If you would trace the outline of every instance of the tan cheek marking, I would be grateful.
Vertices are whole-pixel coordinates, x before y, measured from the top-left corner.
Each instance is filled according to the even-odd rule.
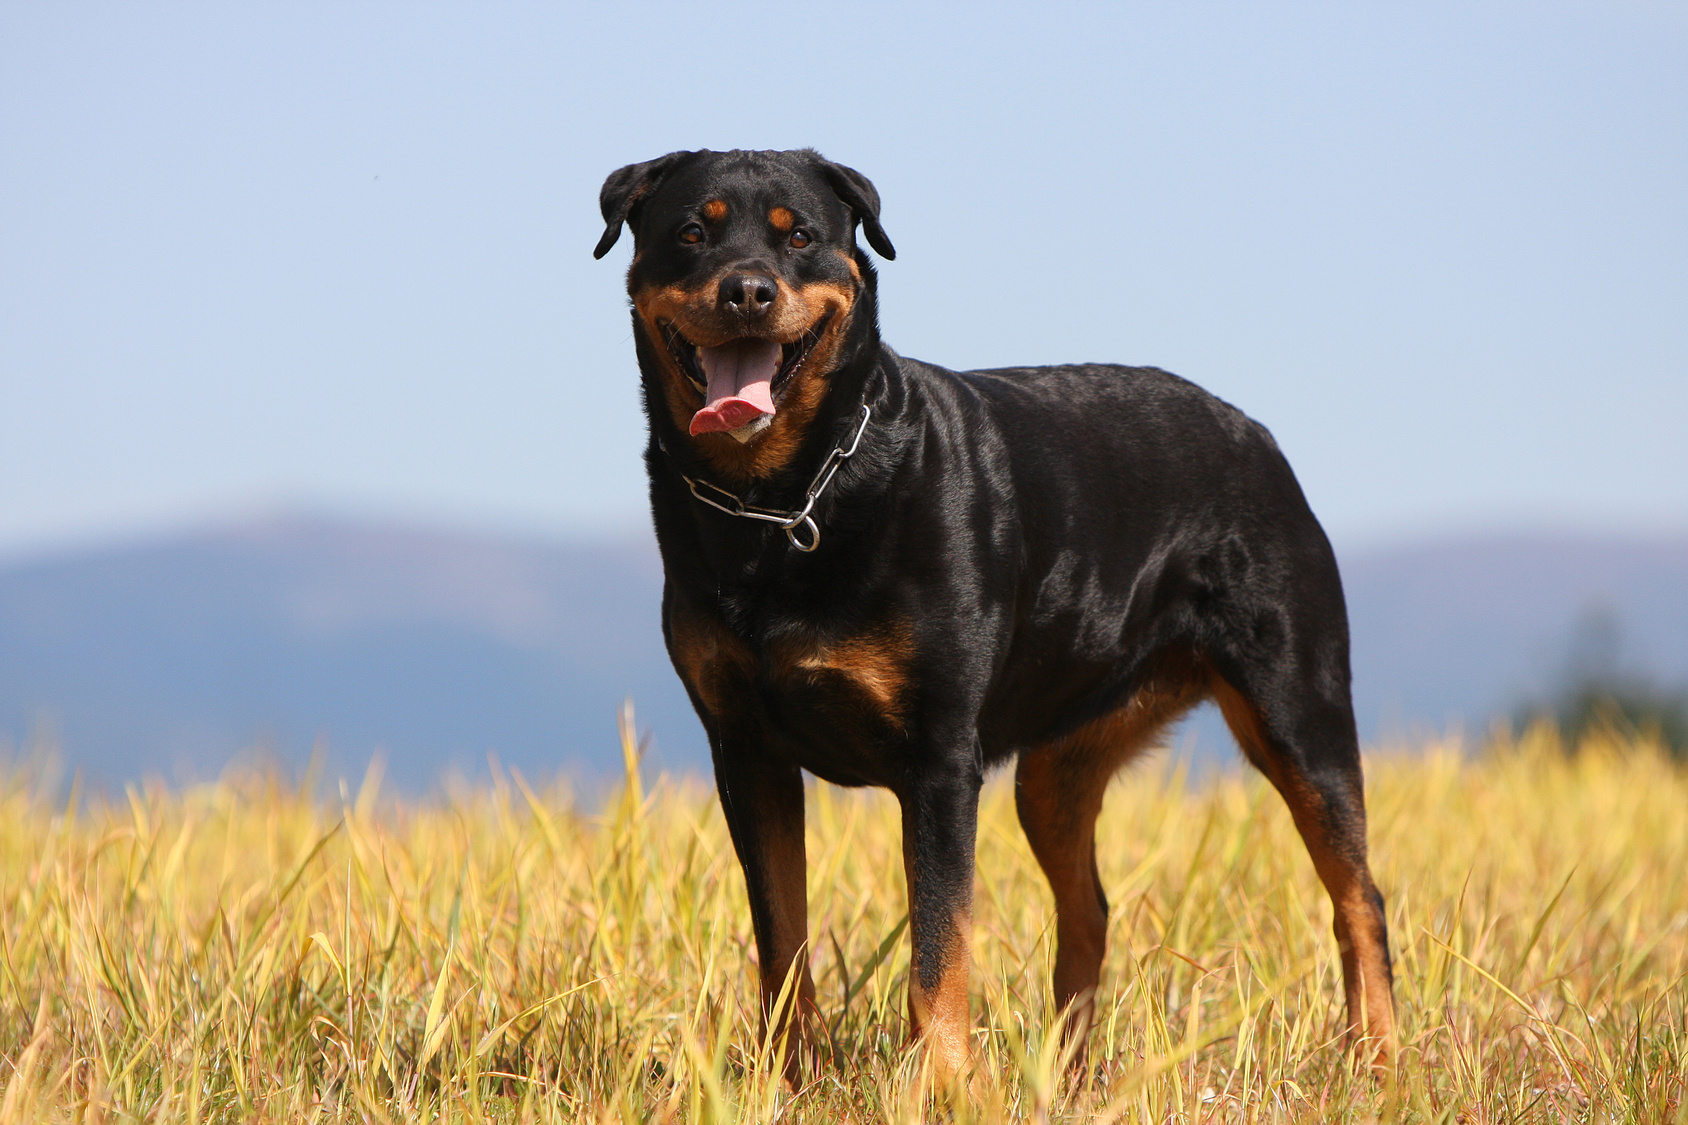
[[[775,207],[768,212],[769,221],[780,233],[786,233],[792,230],[795,225],[795,217],[792,211],[784,207]]]
[[[697,293],[674,286],[643,289],[633,294],[633,302],[665,377],[661,382],[663,399],[675,424],[684,431],[693,413],[702,405],[701,396],[671,354],[657,322],[665,320],[685,325],[695,318],[694,309],[705,300]]]
[[[793,340],[814,326],[829,309],[833,314],[803,367],[782,392],[772,426],[757,440],[744,445],[723,434],[705,434],[696,439],[697,447],[721,482],[730,484],[768,477],[784,468],[796,454],[823,398],[860,286],[846,281],[813,282],[798,289],[782,283],[767,332],[776,339]],[[676,426],[684,432],[698,405],[696,390],[681,376],[655,326],[656,319],[673,320],[690,340],[701,343],[723,342],[733,335],[733,326],[721,325],[713,300],[714,285],[708,282],[692,290],[677,286],[651,287],[631,294],[669,376],[663,393]]]
[[[701,209],[703,215],[709,220],[719,222],[728,215],[728,206],[724,200],[713,199],[706,202]]]
[[[853,255],[843,250],[835,251],[846,265],[855,283],[859,286],[861,282],[861,272],[860,267]]]
[[[705,434],[698,441],[698,449],[725,483],[765,478],[787,466],[797,452],[829,385],[827,375],[836,363],[839,347],[849,324],[856,291],[846,283],[826,282],[793,289],[782,286],[771,333],[777,338],[792,339],[815,324],[829,307],[834,313],[820,341],[813,347],[803,368],[782,392],[773,425],[752,443],[741,444],[724,434]]]
[[[633,303],[643,319],[654,328],[658,319],[673,321],[684,329],[689,328],[694,321],[713,312],[713,286],[706,283],[693,289],[675,285],[644,287],[630,294]]]

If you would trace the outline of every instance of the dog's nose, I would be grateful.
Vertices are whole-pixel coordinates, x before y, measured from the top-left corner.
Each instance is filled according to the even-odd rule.
[[[747,272],[734,272],[724,278],[719,286],[718,303],[723,311],[734,313],[753,319],[766,314],[778,295],[778,287],[772,278],[762,274]]]

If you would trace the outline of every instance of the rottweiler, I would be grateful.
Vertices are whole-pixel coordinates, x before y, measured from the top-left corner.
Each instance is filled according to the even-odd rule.
[[[815,994],[808,967],[803,772],[842,786],[885,786],[900,800],[912,951],[907,1013],[937,1076],[950,1079],[969,1066],[969,952],[978,796],[987,770],[1014,759],[1017,815],[1054,892],[1058,936],[1052,987],[1081,1061],[1103,959],[1107,905],[1095,862],[1095,824],[1109,779],[1197,701],[1215,699],[1245,755],[1283,796],[1331,899],[1345,982],[1348,1036],[1378,1066],[1393,1054],[1392,976],[1383,902],[1370,874],[1344,600],[1333,550],[1267,429],[1191,383],[1156,368],[1087,364],[958,372],[901,356],[879,339],[875,267],[855,238],[892,260],[876,187],[860,173],[810,151],[681,151],[616,170],[602,186],[600,259],[629,226],[635,239],[627,283],[648,428],[649,497],[665,575],[662,621],[668,651],[707,733],[720,800],[748,888],[766,1029],[799,1037]],[[796,1082],[803,1050],[791,1049],[786,1066]]]

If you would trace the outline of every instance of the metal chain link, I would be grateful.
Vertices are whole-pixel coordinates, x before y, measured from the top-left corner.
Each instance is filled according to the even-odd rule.
[[[835,447],[823,463],[806,492],[804,505],[800,510],[790,511],[760,508],[748,505],[734,493],[718,485],[681,474],[696,499],[726,514],[775,524],[784,530],[792,546],[806,553],[817,549],[820,542],[820,530],[811,513],[818,499],[831,482],[842,463],[855,454],[861,442],[871,416],[870,407],[864,403],[862,407],[862,419],[848,448]],[[729,500],[731,507],[703,493],[699,489],[707,489]],[[798,536],[798,529],[807,526],[810,541],[805,545]]]

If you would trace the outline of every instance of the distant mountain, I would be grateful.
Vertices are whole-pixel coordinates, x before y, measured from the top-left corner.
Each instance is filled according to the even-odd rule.
[[[1654,541],[1540,535],[1454,540],[1359,555],[1341,561],[1350,610],[1356,704],[1363,733],[1388,736],[1463,722],[1470,733],[1483,734],[1490,717],[1551,696],[1591,655],[1612,672],[1666,686],[1688,685],[1688,537]],[[1609,650],[1590,654],[1591,643]]]
[[[302,762],[319,734],[327,741],[332,769],[357,775],[378,747],[387,751],[389,779],[422,789],[448,766],[480,770],[489,750],[534,777],[566,770],[593,776],[616,759],[616,715],[623,698],[636,699],[640,726],[661,732],[657,757],[690,768],[701,758],[702,734],[663,651],[659,626],[660,566],[652,543],[637,540],[563,546],[293,517],[209,530],[153,544],[112,549],[0,568],[0,729],[18,741],[39,715],[54,723],[67,757],[97,777],[122,780],[150,770],[173,776],[213,776],[234,752],[258,742],[289,762]]]
[[[662,766],[708,770],[704,738],[663,652],[658,621],[661,569],[649,539],[557,545],[293,517],[211,529],[173,539],[0,566],[0,740],[22,743],[43,720],[54,729],[68,761],[108,784],[155,772],[172,777],[211,777],[235,754],[257,743],[297,766],[319,734],[327,740],[330,771],[356,776],[378,747],[388,754],[388,776],[402,788],[423,789],[449,767],[479,771],[489,751],[533,777],[565,770],[590,781],[618,768],[614,714],[630,695]],[[1666,684],[1688,682],[1688,541],[1638,542],[1567,537],[1514,537],[1424,545],[1343,560],[1353,626],[1356,703],[1364,736],[1440,730],[1455,721],[1480,733],[1492,715],[1551,692],[1588,614],[1620,630],[1625,664]],[[1202,747],[1221,741],[1210,719],[1193,727]]]

